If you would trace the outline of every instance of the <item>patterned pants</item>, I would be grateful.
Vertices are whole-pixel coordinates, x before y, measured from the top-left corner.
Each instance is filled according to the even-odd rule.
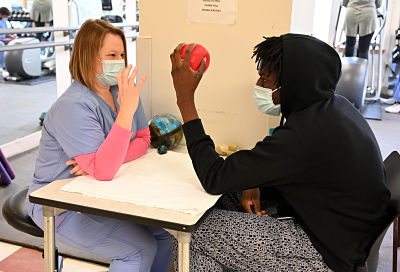
[[[229,271],[244,271],[248,272],[259,271],[265,272],[270,271],[331,271],[324,262],[321,256],[316,250],[302,228],[292,220],[278,220],[274,218],[245,213],[238,211],[237,204],[232,202],[235,198],[231,196],[226,196],[217,204],[217,208],[229,208],[224,210],[215,208],[202,223],[196,231],[192,233],[192,239],[190,249],[190,271],[200,272]],[[177,271],[177,241],[173,238],[173,256],[175,264],[175,271]]]

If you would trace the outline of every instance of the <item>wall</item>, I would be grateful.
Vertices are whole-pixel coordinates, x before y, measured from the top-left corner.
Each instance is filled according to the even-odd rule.
[[[295,33],[310,35],[313,31],[314,21],[314,15],[316,0],[293,0],[293,4],[291,25],[290,32]]]
[[[299,33],[309,35],[316,37],[321,40],[330,44],[334,43],[333,42],[333,37],[334,29],[336,21],[336,7],[339,1],[335,0],[293,0],[293,4],[291,26],[291,32],[295,33]]]
[[[237,18],[235,24],[231,25],[198,23],[189,22],[187,18],[187,9],[188,1],[162,1],[140,0],[140,37],[137,42],[137,61],[140,71],[149,75],[148,81],[142,91],[142,99],[149,118],[157,113],[171,113],[181,119],[179,111],[176,105],[176,100],[170,72],[171,68],[169,55],[180,42],[195,42],[203,45],[209,50],[211,57],[210,67],[206,72],[196,92],[196,106],[205,126],[206,132],[212,136],[216,144],[229,143],[238,144],[240,148],[250,148],[259,140],[266,136],[269,127],[276,127],[279,118],[271,118],[259,112],[255,105],[253,98],[253,87],[258,77],[256,66],[251,58],[253,47],[263,40],[262,36],[272,36],[290,32],[292,0],[254,0],[250,2],[245,0],[238,0]]]

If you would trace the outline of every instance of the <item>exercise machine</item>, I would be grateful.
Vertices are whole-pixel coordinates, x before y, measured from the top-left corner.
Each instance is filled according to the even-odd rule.
[[[44,48],[36,48],[17,50],[7,51],[4,56],[5,66],[9,74],[4,80],[11,81],[19,81],[29,79],[37,78],[44,75],[49,74],[55,71],[55,63],[54,48],[50,47]],[[9,45],[36,44],[41,42],[38,39],[33,37],[27,37],[25,38],[20,38],[10,41]],[[50,40],[53,36],[53,33],[50,34]]]
[[[365,101],[371,101],[372,102],[379,101],[382,87],[382,46],[384,31],[386,23],[386,15],[388,0],[382,2],[382,13],[378,13],[379,26],[376,30],[372,38],[370,48],[372,48],[372,52],[368,61],[357,57],[342,57],[342,75],[338,83],[337,92],[345,97],[359,109],[363,107]],[[340,16],[342,12],[342,3],[340,3],[335,29],[334,42],[335,49],[340,53],[340,50],[345,43],[345,37],[343,38],[344,29],[343,26],[339,32],[338,30],[339,24],[341,20]],[[378,62],[376,62],[376,51],[378,51]],[[371,74],[368,70],[369,62],[370,60]],[[378,74],[378,81],[376,84],[376,69]]]
[[[19,81],[23,79],[27,79],[36,78],[41,75],[41,67],[40,48],[34,48],[32,49],[15,50],[6,52],[4,58],[6,68],[10,75],[4,79],[11,81]],[[39,43],[39,40],[34,38],[19,38],[21,39],[16,39],[10,42],[9,45],[28,44]]]

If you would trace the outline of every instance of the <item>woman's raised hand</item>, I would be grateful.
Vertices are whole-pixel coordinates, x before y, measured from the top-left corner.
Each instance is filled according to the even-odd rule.
[[[143,84],[146,79],[146,75],[143,75],[141,79],[137,82],[136,86],[134,81],[138,71],[138,68],[136,67],[132,70],[132,65],[128,65],[128,66],[125,70],[121,69],[118,73],[118,78],[117,78],[119,90],[118,95],[118,102],[120,106],[120,112],[130,114],[133,116],[138,106],[140,91]],[[133,72],[130,74],[131,71]]]

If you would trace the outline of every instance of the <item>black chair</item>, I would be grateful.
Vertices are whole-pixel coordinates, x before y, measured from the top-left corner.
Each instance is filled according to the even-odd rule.
[[[356,272],[376,272],[377,270],[379,258],[379,250],[383,239],[388,229],[393,222],[395,223],[398,222],[398,218],[400,215],[400,156],[398,152],[394,151],[384,160],[384,163],[386,171],[386,184],[391,193],[391,205],[393,209],[393,214],[384,229],[374,242],[370,250],[365,266],[359,267],[356,270]],[[397,270],[397,253],[398,241],[396,240],[398,236],[398,232],[394,225],[393,246],[393,271],[396,272]]]
[[[29,187],[26,187],[19,190],[9,197],[7,199],[3,205],[2,210],[3,216],[8,223],[10,225],[16,229],[25,233],[38,237],[44,237],[44,231],[38,227],[27,214],[25,206],[25,201]],[[56,265],[58,268],[58,272],[61,272],[62,268],[62,257],[58,255],[57,248],[55,255],[56,259]]]
[[[391,192],[392,194],[391,198],[396,200],[400,199],[400,155],[397,151],[393,151],[385,160],[384,163],[386,171],[386,184]],[[398,216],[394,219],[393,226],[393,271],[396,272],[397,270],[397,249],[399,246],[399,218]]]

